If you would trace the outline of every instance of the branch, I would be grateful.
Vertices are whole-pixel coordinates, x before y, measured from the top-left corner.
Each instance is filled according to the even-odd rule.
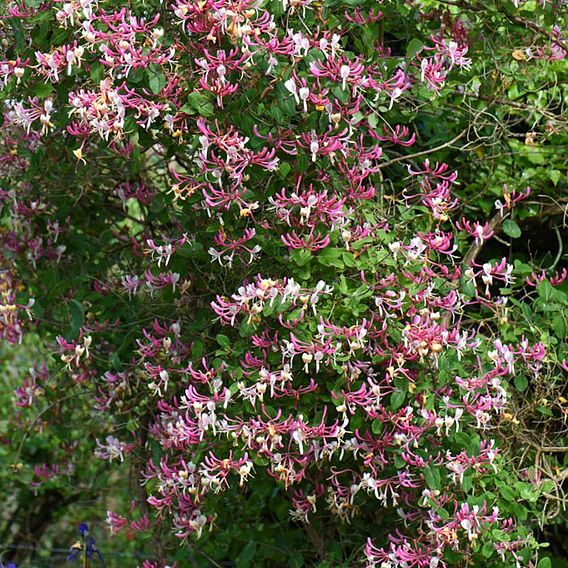
[[[568,53],[568,47],[562,40],[557,37],[551,32],[530,21],[520,17],[516,16],[506,15],[507,19],[512,22],[526,27],[539,34],[545,36]]]
[[[468,130],[464,130],[458,135],[449,141],[437,147],[419,152],[412,154],[398,157],[378,166],[379,170],[387,167],[395,163],[411,159],[436,152],[446,147],[450,146],[465,136]]]
[[[313,524],[309,522],[305,524],[305,529],[308,536],[312,544],[316,550],[317,554],[320,559],[324,559],[326,555],[324,539],[322,534],[317,530]]]
[[[568,214],[568,203],[564,203],[556,202],[555,204],[544,208],[538,213],[533,216],[527,218],[523,221],[532,221],[556,214]],[[462,260],[461,265],[462,270],[460,274],[463,274],[464,270],[470,267],[477,257],[483,248],[486,241],[478,244],[473,243],[466,252]],[[502,216],[498,212],[489,222],[489,226],[490,230],[494,231],[494,236],[498,235],[501,231],[502,225],[507,216]],[[448,326],[451,316],[451,312],[447,312],[443,320]],[[459,279],[453,281],[453,288],[459,287]]]
[[[481,251],[485,243],[485,241],[478,243],[473,243],[467,251],[462,260],[462,266],[467,268],[474,262]],[[507,216],[500,213],[498,213],[489,221],[488,230],[493,231],[495,235],[499,234],[503,223]]]
[[[497,1],[497,10],[502,14],[511,22],[525,27],[541,35],[545,36],[568,53],[568,47],[562,40],[558,38],[551,32],[541,27],[535,23],[522,17],[506,14],[499,9]],[[487,7],[482,4],[472,3],[471,4],[462,0],[434,0],[439,3],[458,7],[462,9],[477,12],[481,11],[483,9],[487,10]]]
[[[536,214],[526,218],[524,222],[533,222],[549,216],[561,214],[566,214],[568,211],[568,203],[561,203],[559,202],[544,208]],[[485,241],[479,244],[472,244],[464,256],[462,262],[462,266],[467,269],[477,257],[481,251],[485,243]],[[489,229],[493,231],[495,235],[499,234],[501,232],[502,224],[507,217],[497,213],[489,222]]]

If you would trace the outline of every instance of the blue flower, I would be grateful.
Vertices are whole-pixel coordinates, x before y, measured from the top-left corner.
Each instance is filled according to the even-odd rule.
[[[84,556],[90,559],[96,558],[103,563],[103,557],[97,549],[95,545],[95,539],[89,535],[88,523],[81,523],[79,526],[80,539],[70,547],[70,553],[68,556],[67,560],[72,562],[78,558]]]

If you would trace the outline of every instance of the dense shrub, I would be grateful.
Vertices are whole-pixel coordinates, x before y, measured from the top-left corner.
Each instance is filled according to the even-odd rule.
[[[567,196],[565,170],[567,75],[564,1],[533,2],[240,0],[24,1],[7,3],[2,21],[1,286],[0,334],[26,366],[9,361],[13,403],[3,424],[6,490],[12,495],[3,540],[28,547],[10,549],[8,558],[20,561],[41,541],[43,549],[64,545],[73,524],[100,522],[103,509],[113,541],[106,549],[145,550],[144,566],[187,565],[352,566],[409,567],[473,566],[551,566],[541,527],[563,531],[565,466],[567,273],[563,248]],[[85,524],[73,558],[99,557]]]

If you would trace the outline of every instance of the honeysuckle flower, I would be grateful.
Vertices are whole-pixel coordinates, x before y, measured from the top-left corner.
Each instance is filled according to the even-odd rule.
[[[526,276],[525,280],[528,286],[537,286],[538,283],[543,281],[548,280],[552,286],[557,286],[561,284],[565,281],[568,276],[568,269],[564,268],[560,271],[555,272],[552,276],[548,277],[544,269],[539,275],[533,272],[530,276]]]
[[[248,264],[252,263],[261,251],[260,245],[255,245],[252,247],[246,244],[256,236],[256,230],[254,228],[245,230],[243,237],[233,240],[226,239],[226,234],[222,231],[213,239],[218,248],[211,247],[208,251],[214,261],[218,261],[222,265],[230,267],[236,255],[241,256],[248,256],[248,259],[244,261]]]
[[[152,294],[157,290],[159,290],[171,285],[174,292],[176,285],[180,280],[180,276],[178,273],[168,272],[159,273],[158,275],[154,275],[149,269],[144,274],[144,279],[146,284],[150,289]]]
[[[489,222],[482,225],[477,221],[472,224],[464,218],[462,220],[457,222],[456,225],[460,230],[466,232],[474,237],[475,244],[480,245],[494,235],[494,231],[490,227]]]
[[[131,450],[132,446],[128,444],[119,441],[116,437],[110,435],[107,436],[104,444],[97,439],[96,442],[98,447],[95,451],[96,456],[101,459],[108,460],[111,462],[116,459],[123,463],[125,454],[126,453]]]
[[[62,352],[61,359],[66,364],[68,369],[72,369],[74,367],[80,367],[83,359],[87,361],[89,360],[90,356],[89,348],[92,342],[92,337],[88,335],[83,335],[83,330],[80,330],[79,341],[67,341],[62,336],[58,336],[56,339]]]
[[[130,297],[135,294],[136,294],[141,284],[140,280],[137,276],[133,275],[125,275],[121,281],[122,285],[125,289]]]
[[[294,231],[285,234],[281,236],[281,240],[290,250],[299,249],[305,249],[311,251],[317,251],[327,247],[330,243],[330,239],[329,235],[323,235],[320,233],[315,233],[313,228],[308,232],[310,233],[303,238]]]

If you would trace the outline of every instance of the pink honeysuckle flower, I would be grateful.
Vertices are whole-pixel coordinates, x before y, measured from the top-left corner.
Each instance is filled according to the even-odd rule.
[[[384,130],[384,134],[381,136],[373,130],[369,129],[370,136],[380,141],[387,141],[397,145],[408,147],[412,146],[415,142],[416,138],[415,132],[410,135],[410,131],[407,126],[396,125],[393,127],[385,123]]]
[[[170,271],[160,273],[156,275],[149,270],[144,273],[144,279],[146,284],[151,291],[152,295],[156,290],[159,290],[172,285],[173,291],[175,291],[176,284],[180,281],[180,276],[178,273],[174,273]]]
[[[293,333],[290,333],[290,340],[283,340],[282,350],[283,356],[283,364],[285,358],[289,358],[290,365],[292,365],[295,355],[300,355],[304,364],[304,371],[308,374],[310,362],[314,361],[317,374],[320,370],[320,366],[323,361],[327,365],[334,357],[341,347],[340,343],[333,344],[333,339],[330,338],[324,341],[314,341],[310,342],[298,340]]]
[[[439,553],[434,546],[430,546],[422,543],[419,539],[411,540],[404,537],[398,538],[389,535],[390,545],[386,548],[376,548],[369,537],[365,548],[365,552],[367,563],[367,568],[390,567],[392,566],[403,565],[414,568],[446,568],[446,563],[440,558]]]
[[[251,247],[246,244],[254,238],[256,234],[256,230],[253,228],[246,229],[242,237],[238,239],[232,240],[227,239],[225,232],[221,230],[214,238],[214,242],[218,249],[211,247],[208,252],[212,257],[214,262],[216,260],[222,265],[230,267],[236,255],[241,256],[248,255],[248,259],[244,262],[248,264],[252,263],[257,257],[261,250],[260,244]]]
[[[494,235],[494,230],[492,230],[490,225],[487,221],[483,225],[476,221],[473,224],[464,218],[463,218],[455,223],[458,229],[474,237],[475,244],[480,245],[489,239]]]
[[[488,262],[481,265],[473,262],[470,268],[465,271],[465,275],[476,285],[476,279],[481,276],[481,280],[485,285],[485,295],[490,297],[490,287],[497,281],[502,283],[506,286],[510,285],[514,280],[513,274],[513,266],[507,263],[507,259],[503,258],[501,261],[494,264]]]
[[[16,406],[21,408],[32,407],[36,401],[42,397],[45,393],[44,386],[48,378],[48,370],[44,363],[41,367],[33,367],[29,369],[28,376],[23,380],[22,384],[15,389],[14,394],[16,398]]]
[[[331,160],[339,152],[346,152],[347,146],[350,142],[350,136],[347,129],[338,134],[333,134],[331,129],[325,134],[319,137],[313,129],[310,133],[301,133],[300,147],[307,149],[311,155],[311,160],[315,162],[318,156],[330,156]]]
[[[304,249],[314,252],[326,248],[331,242],[329,234],[322,235],[321,233],[315,233],[313,226],[308,235],[300,236],[294,231],[292,231],[281,236],[282,242],[287,246],[289,250]]]
[[[309,227],[314,227],[320,222],[332,227],[342,222],[350,212],[344,208],[347,198],[341,198],[337,195],[329,196],[327,190],[319,192],[315,191],[312,184],[305,190],[300,190],[302,178],[298,177],[296,190],[288,196],[284,188],[269,200],[279,219],[284,220],[288,226],[294,226],[305,225]]]
[[[525,280],[527,285],[535,287],[540,282],[544,281],[548,279],[551,285],[556,286],[560,285],[565,281],[568,276],[568,268],[563,268],[560,272],[556,272],[551,276],[549,278],[544,270],[539,274],[533,272],[530,277],[526,275]]]
[[[363,15],[360,6],[356,6],[353,12],[345,12],[344,17],[349,21],[356,24],[360,25],[364,25],[375,22],[381,19],[384,13],[376,9],[371,9],[367,15]]]
[[[458,176],[457,172],[446,173],[449,167],[446,163],[439,164],[437,161],[433,167],[432,167],[428,158],[423,163],[423,170],[414,170],[408,165],[408,173],[413,176],[422,176],[438,178],[453,184],[456,181]]]
[[[51,99],[47,99],[41,104],[39,100],[35,98],[29,98],[28,101],[29,108],[26,108],[24,101],[13,101],[9,102],[10,116],[14,123],[25,128],[26,132],[30,133],[33,123],[39,119],[41,126],[41,134],[44,135],[52,131],[54,126],[51,120],[54,109],[53,103]]]
[[[316,488],[309,494],[307,494],[302,490],[294,490],[292,497],[292,508],[289,512],[291,517],[295,520],[301,521],[305,523],[309,523],[309,513],[317,513],[317,500],[323,496],[325,491],[323,484],[318,484]]]
[[[503,192],[505,203],[502,203],[499,199],[495,201],[495,206],[503,218],[505,210],[512,209],[514,205],[523,200],[527,198],[531,193],[531,188],[529,187],[523,192],[518,192],[515,190],[509,193],[507,184],[504,184],[503,188]]]
[[[129,444],[119,441],[115,436],[110,435],[105,438],[105,443],[101,443],[97,438],[96,442],[98,447],[95,451],[95,456],[101,459],[107,460],[111,462],[117,459],[123,463],[125,454],[129,453],[134,448],[134,444]]]

